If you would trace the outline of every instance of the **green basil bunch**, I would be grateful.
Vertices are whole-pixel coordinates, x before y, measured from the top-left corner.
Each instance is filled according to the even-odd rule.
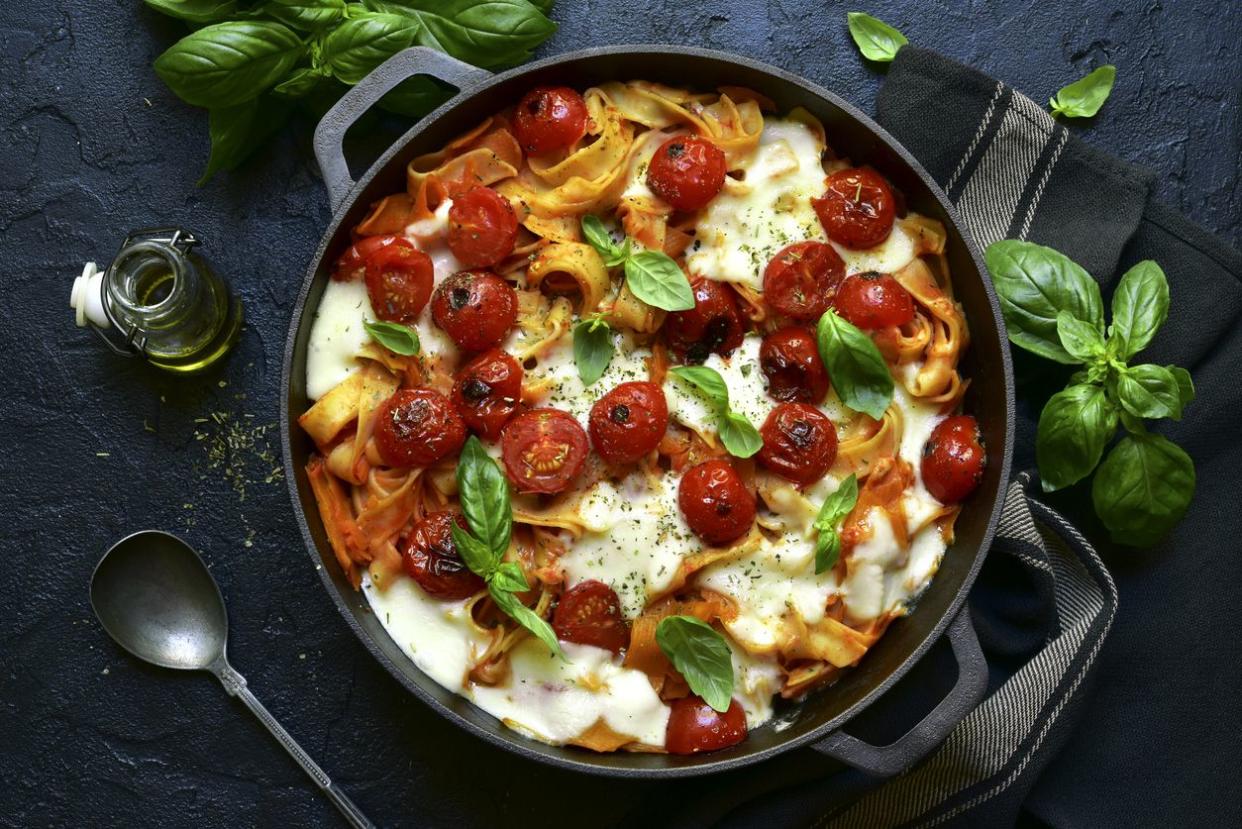
[[[218,171],[233,169],[281,127],[298,106],[323,113],[344,91],[398,51],[413,45],[429,46],[484,68],[516,65],[555,31],[556,25],[546,17],[552,0],[303,0],[144,0],[149,7],[198,27],[155,59],[154,70],[182,100],[208,109],[211,153],[200,185]],[[424,76],[407,80],[382,98],[379,106],[398,115],[419,118],[449,98],[451,91]]]
[[[1008,240],[989,245],[986,257],[1012,343],[1031,352],[1063,364],[1083,366],[1071,378],[1069,386],[1051,397],[1040,414],[1035,453],[1044,491],[1054,491],[1081,481],[1096,470],[1091,492],[1095,509],[1115,542],[1137,546],[1153,545],[1183,517],[1195,492],[1195,471],[1190,457],[1170,440],[1147,431],[1145,419],[1179,419],[1196,394],[1189,372],[1181,367],[1128,363],[1148,344],[1166,320],[1170,301],[1168,283],[1160,267],[1152,261],[1140,262],[1124,274],[1112,298],[1112,322],[1106,329],[1100,288],[1086,271],[1058,251],[1028,242]],[[1120,424],[1126,434],[1104,455]]]

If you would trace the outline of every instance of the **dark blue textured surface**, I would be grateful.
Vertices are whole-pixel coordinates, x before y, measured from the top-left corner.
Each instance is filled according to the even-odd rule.
[[[274,449],[281,350],[295,288],[329,214],[304,136],[286,135],[241,172],[195,188],[206,154],[205,115],[177,101],[149,70],[152,59],[184,30],[131,0],[53,0],[0,7],[0,337],[7,389],[0,399],[0,434],[8,456],[0,501],[3,565],[0,587],[0,822],[16,825],[303,825],[335,822],[334,812],[268,736],[206,676],[178,676],[136,665],[107,640],[92,620],[84,586],[104,546],[134,528],[156,526],[180,533],[203,551],[230,602],[234,662],[266,705],[377,821],[386,825],[581,825],[657,816],[696,797],[714,798],[723,809],[768,776],[805,777],[825,766],[814,754],[792,754],[754,773],[656,786],[594,780],[531,765],[458,732],[408,696],[357,646],[309,567],[291,516]],[[919,42],[973,64],[1041,100],[1103,61],[1119,65],[1117,89],[1099,117],[1075,129],[1101,148],[1159,171],[1159,196],[1236,245],[1242,241],[1242,195],[1239,191],[1242,16],[1214,2],[1083,4],[887,1],[866,7]],[[191,226],[207,240],[206,255],[245,297],[248,321],[240,347],[220,373],[191,381],[174,381],[105,353],[90,335],[74,329],[66,301],[69,284],[87,258],[106,261],[129,228],[169,222]],[[845,6],[809,0],[703,3],[560,1],[553,15],[563,26],[542,54],[625,40],[687,43],[740,52],[806,75],[869,110],[882,75],[859,59],[844,28]]]

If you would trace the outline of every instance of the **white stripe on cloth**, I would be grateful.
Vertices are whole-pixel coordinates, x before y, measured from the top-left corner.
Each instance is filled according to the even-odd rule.
[[[977,147],[991,125],[993,115],[997,104],[1005,88],[1003,83],[998,82],[977,131],[956,168],[945,186],[945,193],[950,191],[974,154]]]

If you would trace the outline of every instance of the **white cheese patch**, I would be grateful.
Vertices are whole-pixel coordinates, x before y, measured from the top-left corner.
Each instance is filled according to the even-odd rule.
[[[875,507],[867,515],[866,521],[870,529],[870,537],[854,547],[850,564],[850,573],[839,589],[846,607],[852,617],[858,619],[872,619],[902,606],[924,589],[938,568],[946,548],[938,526],[932,525],[924,528],[911,539],[909,548],[902,550],[895,539],[889,517],[883,509]]]
[[[573,357],[572,335],[561,336],[548,351],[537,358],[536,366],[525,371],[524,385],[538,384],[547,387],[546,395],[534,403],[540,406],[550,406],[570,412],[587,429],[590,409],[598,399],[621,383],[646,380],[650,377],[647,363],[652,351],[635,346],[626,334],[613,333],[614,341],[617,349],[604,375],[589,387],[583,385]]]
[[[767,396],[765,379],[760,368],[758,358],[762,338],[754,334],[746,336],[740,346],[728,358],[712,353],[703,364],[717,371],[721,376],[729,390],[731,408],[749,419],[756,428],[760,427],[776,403]],[[716,431],[715,409],[706,396],[690,383],[676,378],[670,372],[663,385],[671,416],[684,425],[701,433]]]

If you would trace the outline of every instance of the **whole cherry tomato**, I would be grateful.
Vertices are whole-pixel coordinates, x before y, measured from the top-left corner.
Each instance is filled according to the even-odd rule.
[[[696,277],[690,281],[696,304],[692,309],[669,313],[662,326],[669,346],[688,363],[701,363],[713,352],[727,355],[742,343],[744,336],[743,318],[732,290],[718,282],[702,277]]]
[[[804,241],[787,246],[777,253],[765,268],[763,283],[765,301],[779,313],[798,321],[817,320],[828,307],[838,285],[845,274],[845,263],[830,245],[815,241]]]
[[[505,198],[488,187],[476,186],[455,198],[449,210],[448,246],[458,261],[467,268],[489,268],[498,264],[513,252],[517,239],[518,220],[510,204]]]
[[[646,180],[649,188],[660,198],[679,211],[694,211],[706,206],[722,189],[727,172],[725,153],[708,139],[697,136],[674,136],[663,143],[654,153],[648,166]]]
[[[678,501],[687,523],[700,539],[711,546],[723,546],[745,535],[750,530],[756,514],[756,500],[732,465],[725,460],[713,459],[694,466],[685,473],[679,485]]]
[[[403,389],[397,391],[381,405],[377,414],[374,435],[379,453],[385,464],[394,467],[413,467],[430,465],[461,450],[466,438],[466,425],[447,398],[435,391],[428,389]]]
[[[629,632],[622,614],[621,604],[615,590],[598,580],[588,580],[577,584],[561,595],[553,615],[552,626],[558,639],[565,641],[595,646],[618,653],[629,644]]]
[[[554,494],[566,490],[581,471],[589,451],[588,435],[575,418],[567,412],[551,408],[536,408],[516,416],[505,425],[501,434],[502,459],[509,477],[519,492],[528,493]]]
[[[830,381],[818,350],[814,336],[805,329],[798,327],[788,327],[764,336],[759,353],[759,365],[767,381],[768,395],[778,401],[787,402],[820,403],[829,390]]]
[[[520,401],[523,370],[515,358],[500,349],[492,349],[477,356],[459,370],[452,392],[452,402],[468,427],[488,441],[496,441],[504,425],[515,412]]]
[[[418,583],[425,593],[437,599],[447,601],[459,601],[485,588],[485,581],[466,566],[454,544],[450,528],[454,520],[463,530],[467,526],[463,517],[447,511],[439,511],[427,515],[414,525],[402,548],[402,561],[406,573]]]
[[[620,384],[598,400],[592,407],[589,418],[589,429],[592,443],[596,451],[606,462],[616,464],[633,463],[656,449],[665,434],[669,417],[666,399],[661,386],[645,381],[635,381]]]
[[[515,136],[525,152],[535,157],[570,147],[585,134],[588,112],[584,99],[579,93],[569,87],[539,87],[528,92],[515,108],[513,122]]]
[[[434,279],[434,266],[429,256],[403,239],[394,238],[392,242],[371,252],[366,259],[366,286],[373,310],[379,319],[405,325],[413,324],[431,296]]]
[[[871,168],[853,168],[840,171],[829,176],[826,183],[826,191],[822,197],[812,200],[812,205],[830,239],[845,247],[853,249],[866,249],[881,244],[890,235],[896,211],[896,203],[893,192],[886,180]]]
[[[875,329],[906,324],[915,318],[915,306],[911,295],[892,275],[869,272],[850,275],[842,282],[832,303],[841,317],[862,329]]]
[[[431,312],[436,324],[450,336],[459,347],[467,351],[479,351],[499,344],[509,332],[517,317],[517,295],[512,286],[496,274],[486,271],[463,271],[448,277],[437,288],[432,299]]]
[[[353,244],[336,260],[332,278],[338,281],[350,281],[361,278],[365,275],[366,261],[370,255],[381,248],[394,244],[413,247],[406,239],[393,235],[363,237]]]
[[[835,461],[838,447],[837,433],[833,422],[818,409],[805,403],[782,403],[774,408],[759,431],[764,443],[756,456],[762,465],[794,483],[805,486],[821,479]]]
[[[946,418],[935,427],[923,449],[921,464],[921,472],[924,484],[933,497],[945,504],[956,504],[970,496],[981,482],[987,458],[976,418],[969,415],[958,415]]]
[[[734,699],[725,713],[717,712],[699,697],[692,695],[674,701],[671,705],[670,715],[666,729],[665,749],[670,753],[684,755],[717,750],[742,742],[747,736],[746,714],[740,703]]]

